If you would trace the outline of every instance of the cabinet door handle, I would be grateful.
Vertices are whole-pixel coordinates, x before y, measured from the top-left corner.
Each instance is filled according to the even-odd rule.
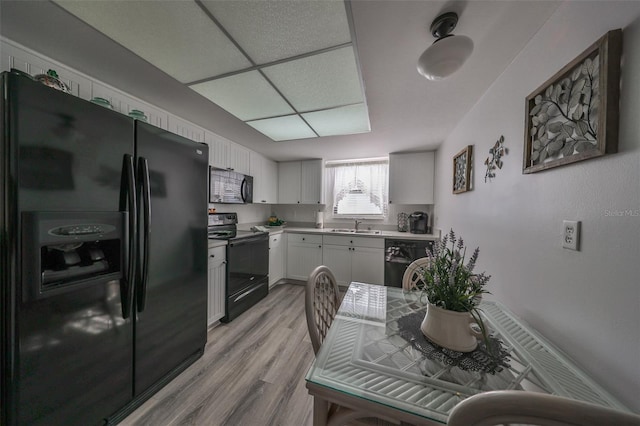
[[[322,248],[322,246],[320,245],[317,247]]]
[[[211,253],[210,258],[214,258],[215,256],[216,255],[212,254]]]
[[[305,241],[305,238],[303,236],[302,241]]]

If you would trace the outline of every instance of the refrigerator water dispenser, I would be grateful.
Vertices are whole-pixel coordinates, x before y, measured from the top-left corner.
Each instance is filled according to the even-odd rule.
[[[92,285],[122,278],[126,234],[125,227],[125,213],[121,212],[23,212],[22,217],[23,269],[23,301],[38,299],[62,293],[81,285]]]

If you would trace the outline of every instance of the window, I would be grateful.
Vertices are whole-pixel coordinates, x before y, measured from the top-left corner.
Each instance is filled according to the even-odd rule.
[[[327,200],[331,204],[333,216],[342,217],[386,218],[388,214],[388,158],[378,158],[377,159],[353,160],[330,162],[326,163],[327,189],[328,193]]]

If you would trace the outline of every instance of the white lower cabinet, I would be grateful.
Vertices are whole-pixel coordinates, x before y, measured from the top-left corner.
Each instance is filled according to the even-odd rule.
[[[283,243],[284,233],[278,233],[280,234],[271,235],[269,239],[269,287],[273,286],[278,281],[284,277],[285,259],[285,246]]]
[[[384,239],[376,238],[341,236],[330,235],[323,237],[323,264],[330,268],[340,286],[347,286],[353,281],[384,285]]]
[[[323,260],[322,243],[322,235],[289,233],[287,236],[287,278],[298,280],[307,280],[310,274],[317,266],[321,265]]]
[[[208,252],[208,304],[207,325],[211,325],[225,316],[225,296],[226,274],[226,246],[210,248]]]
[[[351,281],[355,281],[372,284],[384,285],[384,248],[354,247],[351,256]],[[381,238],[376,241],[385,242]]]

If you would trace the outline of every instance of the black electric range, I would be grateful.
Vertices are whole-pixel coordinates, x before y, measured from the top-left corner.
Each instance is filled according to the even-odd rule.
[[[226,252],[226,258],[225,317],[220,321],[229,322],[244,312],[268,294],[269,242],[268,232],[258,232],[237,230],[237,213],[210,213],[209,218],[209,224],[208,231],[209,239],[224,240],[228,241]]]

